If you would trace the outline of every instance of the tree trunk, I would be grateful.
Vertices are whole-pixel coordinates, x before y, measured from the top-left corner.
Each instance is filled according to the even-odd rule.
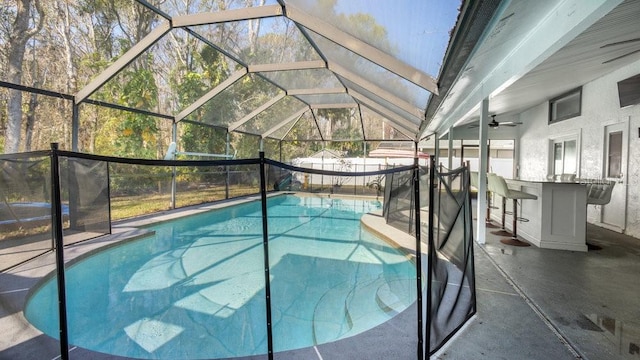
[[[58,30],[63,39],[65,54],[66,67],[65,68],[68,81],[65,89],[67,93],[75,93],[77,90],[77,73],[75,65],[73,61],[73,56],[71,34],[71,30],[69,6],[68,2],[61,4],[56,1],[56,6],[58,9],[61,27]]]
[[[7,79],[10,83],[21,84],[22,78],[22,67],[27,41],[41,29],[43,25],[44,14],[39,0],[16,0],[17,9],[16,16],[9,38],[8,50]],[[7,109],[8,113],[7,126],[5,137],[5,153],[14,153],[19,152],[22,122],[22,92],[17,90],[10,90],[8,100]],[[36,28],[29,28],[30,12],[33,3],[39,15],[39,21]]]
[[[25,138],[24,151],[31,151],[33,132],[35,124],[35,114],[38,103],[37,97],[37,93],[31,93],[28,105],[28,109],[26,119],[26,129]]]

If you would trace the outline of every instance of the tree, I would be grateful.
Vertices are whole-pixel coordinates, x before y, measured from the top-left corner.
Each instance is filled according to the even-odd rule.
[[[41,4],[40,0],[16,0],[17,7],[15,19],[9,36],[7,70],[7,81],[17,84],[21,84],[22,80],[23,64],[27,41],[41,30],[44,24],[45,14]],[[14,153],[19,151],[20,145],[23,112],[22,109],[22,92],[17,90],[10,90],[7,104],[8,112],[7,127],[5,135],[5,153]],[[35,26],[32,25],[32,19],[37,17],[37,22]]]

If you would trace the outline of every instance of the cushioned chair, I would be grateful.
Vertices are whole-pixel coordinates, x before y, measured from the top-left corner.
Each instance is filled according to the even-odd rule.
[[[489,174],[488,179],[489,183],[489,187],[493,189],[493,192],[502,197],[502,230],[494,233],[494,234],[506,236],[512,235],[507,239],[502,239],[501,242],[506,244],[518,246],[529,246],[528,243],[520,241],[517,237],[517,222],[520,221],[527,220],[518,217],[517,205],[517,201],[527,199],[534,200],[538,199],[536,195],[531,194],[521,191],[510,189],[508,187],[505,180],[500,176],[493,174]],[[505,228],[506,200],[511,198],[513,201],[513,221],[512,225],[513,229],[512,233],[507,232]]]
[[[505,229],[505,216],[506,212],[504,211],[506,207],[506,198],[501,194],[497,182],[499,181],[495,178],[499,175],[492,173],[487,173],[488,188],[488,192],[495,194],[502,197],[502,205],[503,213],[502,211],[500,230],[492,231],[492,234],[502,236],[509,236],[512,234]],[[488,220],[490,217],[489,208],[487,214]],[[491,202],[489,199],[489,205]]]
[[[615,182],[603,182],[599,183],[587,183],[587,204],[598,205],[605,205],[610,202],[611,198],[612,191],[615,185]]]

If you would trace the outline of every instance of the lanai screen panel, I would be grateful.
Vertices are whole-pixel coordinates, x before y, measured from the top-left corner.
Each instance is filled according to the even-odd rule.
[[[373,91],[370,90],[344,78],[339,78],[347,87],[354,90],[361,95],[377,104],[382,106],[395,114],[399,117],[407,121],[402,124],[406,127],[414,126],[418,126],[421,124],[422,118],[417,115],[422,112],[419,107],[411,106],[413,104],[401,104],[400,101],[393,101],[393,99],[387,99]]]
[[[282,140],[293,128],[300,120],[305,114],[310,112],[309,108],[305,108],[305,112],[297,116],[293,116],[289,121],[283,124],[280,124],[275,128],[267,135],[262,135],[268,138],[278,140]]]
[[[239,126],[236,130],[257,135],[261,135],[277,126],[291,116],[302,109],[306,108],[305,104],[298,100],[292,97],[285,97],[274,104],[270,107],[249,120],[245,123]]]
[[[300,95],[296,96],[301,100],[310,105],[323,105],[327,104],[334,105],[337,107],[342,107],[348,105],[355,105],[355,101],[352,97],[345,93],[338,94],[322,94]]]
[[[344,88],[337,78],[332,72],[325,68],[319,69],[288,70],[268,72],[261,72],[260,74],[283,88],[287,90],[312,89],[319,89],[320,92],[323,89],[331,89]]]
[[[292,21],[282,16],[275,17],[218,23],[191,27],[194,31],[203,34],[205,38],[246,65],[276,64],[302,61],[321,60],[321,58],[301,33]]]
[[[140,39],[144,38],[165,22],[163,18],[136,1],[120,2],[119,19],[114,19],[108,14],[109,10],[93,9],[87,2],[65,1],[59,5],[60,14],[53,1],[40,1],[46,11],[42,29],[32,40],[26,42],[23,63],[24,72],[21,84],[47,90],[69,94],[87,85],[119,58]],[[16,1],[3,1],[2,12],[6,18],[2,22],[11,23],[16,10]],[[10,30],[5,28],[0,34],[0,42],[4,50],[8,51]],[[34,26],[38,16],[31,9],[30,26]],[[69,72],[67,57],[69,55],[74,67],[74,72]],[[64,25],[59,22],[67,16],[72,20]],[[8,81],[3,69],[3,80]],[[65,45],[65,36],[69,38]],[[68,25],[68,31],[64,30]]]
[[[366,82],[378,87],[418,107],[425,108],[430,92],[420,87],[363,57],[331,41],[317,33],[307,29],[311,38],[330,62],[329,67],[331,70],[334,62],[333,70],[339,75],[346,77],[358,77],[360,82]]]
[[[138,56],[93,94],[90,98],[124,105],[132,108],[166,114],[175,114],[184,109],[230,76],[236,64],[212,47],[182,29],[178,28],[171,31]]]
[[[374,3],[369,0],[336,0],[334,5],[329,8],[324,1],[302,0],[286,0],[286,5],[294,5],[306,13],[314,16],[384,52],[424,72],[434,78],[438,75],[442,59],[450,36],[449,32],[453,28],[459,12],[461,1],[449,0],[412,0],[378,1]]]
[[[361,110],[364,133],[366,140],[404,140],[409,141],[412,140],[397,130],[388,120],[373,112],[362,105]]]
[[[387,139],[388,134],[392,133],[407,139],[414,139],[415,133],[390,121],[386,116],[378,111],[367,106],[361,105],[360,107],[363,114],[362,116],[366,121],[377,117],[384,123],[383,128],[384,129],[383,136],[386,136],[382,139]],[[372,126],[365,126],[365,134],[370,134],[366,129]],[[389,127],[393,128],[393,132],[387,128]]]
[[[332,109],[320,109],[314,110],[319,127],[325,140],[343,141],[346,140],[363,140],[362,128],[358,110],[355,106],[354,108]]]
[[[307,140],[322,141],[323,139],[317,124],[316,123],[314,115],[311,111],[306,111],[303,115],[285,134],[279,133],[277,135],[283,134],[281,135],[283,136],[282,140],[289,141],[302,141]]]
[[[281,90],[269,82],[254,74],[248,74],[243,77],[205,103],[203,106],[206,110],[206,115],[200,120],[206,124],[224,127],[228,127],[236,122],[241,120],[280,94]],[[185,119],[195,121],[193,113]]]

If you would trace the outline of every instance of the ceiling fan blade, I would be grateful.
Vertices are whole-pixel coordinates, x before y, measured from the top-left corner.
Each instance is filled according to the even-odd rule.
[[[469,128],[475,128],[479,127],[479,124],[472,124],[467,127]]]
[[[509,126],[515,126],[520,125],[523,123],[521,122],[501,122],[500,125]]]
[[[635,42],[640,41],[640,38],[633,38],[635,39],[630,39],[606,44],[600,47],[600,48],[604,48],[614,46],[631,43]]]
[[[640,52],[640,49],[633,51],[628,53],[614,58],[603,62],[602,64],[606,64],[620,59],[631,55],[636,53]]]

